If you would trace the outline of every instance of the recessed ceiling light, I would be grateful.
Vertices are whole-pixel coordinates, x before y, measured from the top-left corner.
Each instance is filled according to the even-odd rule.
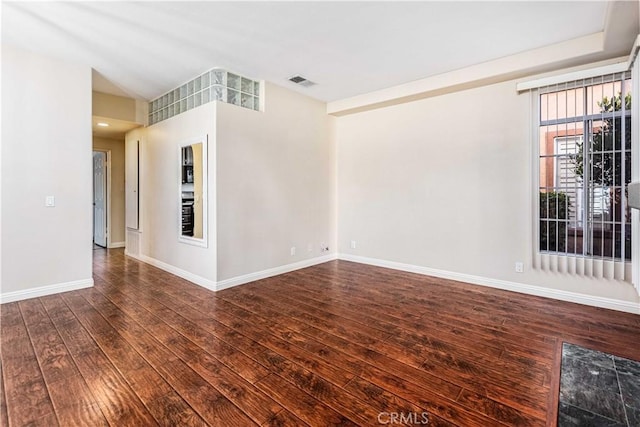
[[[99,122],[98,121],[97,126],[102,127],[109,127],[110,125],[108,123],[104,122]]]

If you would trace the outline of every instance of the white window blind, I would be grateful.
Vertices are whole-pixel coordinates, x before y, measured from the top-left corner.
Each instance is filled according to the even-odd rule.
[[[541,87],[532,90],[537,123],[533,130],[538,160],[536,179],[534,235],[535,247],[533,265],[540,269],[603,278],[631,281],[632,230],[631,223],[631,212],[627,205],[626,188],[632,177],[631,134],[632,85],[630,72],[617,72],[609,74]]]

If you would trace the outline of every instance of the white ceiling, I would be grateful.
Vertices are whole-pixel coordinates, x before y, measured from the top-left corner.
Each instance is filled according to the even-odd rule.
[[[222,67],[256,79],[263,79],[292,88],[320,100],[333,101],[431,76],[604,30],[609,1],[566,2],[532,1],[505,2],[446,2],[42,2],[2,2],[2,42],[94,67],[94,90],[150,100],[213,67]],[[294,74],[300,74],[317,83],[314,87],[302,88],[286,81]]]

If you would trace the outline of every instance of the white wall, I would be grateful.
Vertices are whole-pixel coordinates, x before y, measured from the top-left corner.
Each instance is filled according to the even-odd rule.
[[[265,89],[265,112],[257,112],[224,103],[218,104],[217,127],[217,197],[218,281],[306,260],[335,252],[334,195],[334,118],[326,115],[326,104],[267,82]],[[327,254],[320,251],[321,242],[330,248]],[[290,247],[296,247],[296,255],[290,256]]]
[[[215,211],[212,207],[214,193],[209,190],[209,200],[208,223],[209,227],[208,248],[191,245],[179,241],[181,205],[180,193],[181,173],[180,147],[209,137],[208,160],[209,164],[208,189],[215,189],[215,169],[212,168],[215,151],[215,129],[216,103],[209,103],[151,126],[144,130],[136,130],[126,136],[129,140],[140,139],[140,227],[141,231],[140,256],[150,262],[160,262],[162,268],[177,269],[176,273],[188,273],[190,279],[206,286],[212,286],[216,279]]]
[[[92,191],[91,68],[61,62],[3,45],[2,50],[2,237],[2,266],[1,289],[3,302],[74,287],[92,286]],[[55,196],[56,207],[45,207],[45,198],[48,194]]]
[[[128,147],[136,140],[140,140],[140,230],[127,230],[127,253],[210,288],[229,279],[243,281],[241,277],[315,261],[336,252],[335,223],[335,118],[326,115],[326,104],[274,85],[267,84],[265,90],[266,109],[263,113],[223,103],[209,103],[144,129],[137,129],[126,134]],[[208,135],[208,249],[179,242],[179,146]],[[133,150],[127,150],[127,187],[134,181],[136,173],[132,168]],[[330,247],[328,252],[321,251],[321,245]],[[291,247],[296,247],[296,255],[290,255]],[[133,203],[129,200],[126,207],[129,212]],[[220,286],[230,286],[228,281]]]
[[[532,165],[530,95],[517,95],[513,81],[478,88],[338,118],[337,130],[338,176],[338,248],[341,253],[407,264],[495,280],[500,280],[637,303],[638,297],[631,284],[625,282],[591,279],[534,271],[531,267],[532,252],[531,171]],[[525,262],[525,274],[514,273],[515,261]],[[351,249],[351,240],[356,240],[356,249]]]

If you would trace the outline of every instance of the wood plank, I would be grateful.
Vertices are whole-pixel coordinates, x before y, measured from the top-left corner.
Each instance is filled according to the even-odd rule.
[[[517,404],[521,408],[528,411],[535,416],[539,416],[545,412],[545,405],[543,401],[531,401],[528,397],[531,393],[534,384],[538,387],[537,394],[546,392],[543,382],[545,375],[539,374],[532,385],[530,380],[525,386],[519,382],[510,380],[511,371],[501,371],[497,369],[487,369],[482,365],[460,358],[460,353],[456,353],[456,359],[447,354],[433,351],[426,351],[425,343],[415,340],[409,345],[390,345],[388,341],[366,347],[373,348],[382,352],[407,365],[438,375],[445,375],[458,385],[469,387],[478,392],[487,393],[491,390],[490,396],[495,400],[508,404]],[[243,306],[248,310],[253,310],[264,313],[263,306],[279,307],[280,303],[275,299],[268,299],[268,303],[263,301],[259,304],[241,302],[240,298],[234,298],[233,302]],[[308,320],[313,316],[321,315],[314,311],[308,310],[307,315],[302,319],[293,313],[290,315],[301,321]],[[344,338],[345,334],[341,334],[339,329],[325,327],[325,331],[330,331]],[[531,375],[522,368],[519,372],[513,372],[519,377]],[[242,301],[251,300],[250,293],[238,291],[244,297]],[[315,322],[322,328],[324,324],[323,319]],[[363,341],[355,340],[356,344]],[[357,326],[352,325],[352,330]]]
[[[48,314],[70,353],[78,369],[97,402],[99,407],[109,424],[119,424],[157,425],[156,421],[128,384],[84,328],[59,295],[43,298],[42,302]]]
[[[46,383],[49,395],[61,425],[107,425],[107,421],[100,410],[97,402],[88,388],[84,379],[80,374],[62,339],[55,328],[39,299],[32,299],[19,302],[19,306],[23,314],[28,332],[31,338],[45,383]]]
[[[112,292],[105,296],[115,304],[133,313],[144,315],[146,311],[153,312],[155,316],[160,318],[174,330],[187,337],[196,344],[238,373],[248,382],[252,383],[265,376],[270,372],[246,355],[239,351],[225,338],[224,333],[228,331],[227,327],[213,319],[185,304],[176,305],[174,300],[159,292],[153,299],[146,294],[132,290],[125,292]],[[249,345],[256,345],[252,340]],[[233,342],[240,337],[234,337]]]
[[[2,364],[1,347],[0,349],[0,427],[4,427],[8,426],[7,409],[7,404],[6,400],[4,382],[2,372],[3,371]]]
[[[255,332],[257,328],[251,325],[248,325],[244,322],[238,319],[233,319],[234,325],[236,327],[241,327],[243,332],[255,337],[261,331]],[[493,406],[502,407],[501,404],[490,399],[486,398],[482,399],[478,396],[474,396],[477,402],[484,402],[485,406],[489,407]],[[255,322],[256,318],[255,314],[246,311],[238,313],[238,317],[251,317]],[[218,300],[216,304],[217,317],[220,319],[221,315],[220,311],[223,307]],[[273,366],[280,366],[284,363],[286,359],[279,359],[277,363],[273,363]],[[256,338],[260,341],[265,339],[264,334],[260,333],[260,338]],[[288,340],[292,337],[290,332],[286,332]],[[418,378],[421,376],[414,373],[412,379]],[[456,389],[453,395],[457,395],[460,389]],[[263,320],[258,320],[258,323],[264,323]],[[278,348],[270,347],[278,352]],[[336,363],[336,360],[331,360],[332,363]],[[271,326],[272,331],[275,326]]]
[[[297,417],[312,426],[357,426],[355,423],[318,400],[274,374],[271,374],[256,383],[260,388],[280,401],[285,402],[285,407]]]
[[[32,341],[42,372],[43,377],[48,384],[72,376],[77,377],[79,372],[62,339],[53,325],[42,304],[38,298],[19,302],[19,306],[24,316],[27,329]]]
[[[108,423],[100,407],[99,402],[95,400],[92,392],[86,384],[84,379],[79,372],[77,374],[61,378],[52,383],[48,384],[48,389],[58,418],[61,426],[107,426]]]
[[[288,364],[290,360],[295,360],[295,357],[293,357],[289,353],[284,357],[278,358],[277,361],[270,365],[281,375],[287,375],[287,372],[295,371],[295,368]],[[289,341],[295,334],[286,329],[279,328],[278,325],[271,325],[268,329],[274,334],[282,333]],[[234,320],[236,327],[241,324],[244,332],[252,335],[256,335],[256,332],[252,333],[253,330],[258,330],[260,332],[259,328],[236,319]],[[505,409],[503,405],[485,398],[483,402],[486,406],[492,406],[493,409],[492,414],[496,415],[497,411],[495,408]],[[271,346],[267,345],[276,352],[280,351],[280,355],[282,353],[283,345],[286,349],[288,346],[281,341],[274,341]],[[260,334],[259,341],[264,344],[266,339],[264,334]],[[218,317],[220,318],[220,304],[217,304],[216,308],[217,308]],[[453,394],[455,396],[460,392],[457,388]],[[532,422],[528,422],[522,425],[532,425]],[[330,361],[335,364],[337,360],[333,359]],[[298,373],[297,378],[303,377]],[[246,312],[243,317],[247,317]],[[254,315],[251,319],[256,319]],[[528,420],[526,416],[522,418]],[[314,372],[318,371],[311,368]],[[328,377],[324,376],[326,378],[331,378],[331,376]],[[317,368],[317,364],[313,367]],[[273,334],[271,337],[273,341]]]
[[[152,401],[172,392],[172,388],[167,383],[127,341],[123,339],[119,332],[110,325],[108,321],[89,305],[81,295],[64,295],[63,299],[114,367],[121,373],[138,397],[146,406]],[[154,413],[154,419],[161,421],[157,418]]]
[[[282,407],[212,355],[191,341],[185,336],[179,334],[159,318],[129,300],[126,306],[122,306],[122,312],[129,316],[135,321],[148,325],[147,331],[169,349],[210,384],[236,405],[243,408],[243,411],[257,423],[261,424],[282,410]],[[86,298],[97,309],[105,313],[117,314],[120,307],[116,306],[110,301],[100,295],[92,294]]]
[[[481,376],[491,378],[497,381],[504,372],[518,375],[518,377],[527,376],[533,381],[538,381],[540,385],[544,385],[545,373],[548,368],[543,366],[539,367],[533,362],[524,363],[520,360],[513,359],[508,362],[502,355],[502,351],[484,356],[486,349],[478,351],[469,351],[462,347],[452,345],[445,340],[448,336],[443,339],[439,336],[434,336],[434,332],[425,333],[411,333],[398,328],[386,341],[376,345],[377,349],[382,352],[405,358],[405,362],[414,366],[420,366],[423,361],[441,360],[446,367],[452,363],[457,363],[472,371],[473,379]],[[324,313],[315,307],[307,306],[305,311],[321,319],[325,319]],[[286,304],[282,302],[285,298],[268,296],[271,307],[279,307]],[[519,382],[502,382],[497,385],[511,389],[519,387]],[[452,360],[447,355],[456,354],[456,360]],[[298,308],[305,305],[301,303],[297,303]]]
[[[557,423],[558,415],[559,398],[561,377],[562,349],[563,343],[558,341],[554,354],[554,360],[553,371],[551,375],[551,383],[550,385],[551,391],[548,396],[547,406],[548,410],[546,424],[547,427],[555,427]]]
[[[179,426],[191,426],[196,427],[208,425],[175,391],[173,391],[160,397],[149,404],[150,411],[155,414],[159,414],[157,418],[160,425],[168,427]]]
[[[517,344],[523,341],[521,336],[497,330],[488,331],[473,324],[458,322],[454,324],[440,321],[433,316],[423,315],[418,320],[408,319],[401,315],[397,316],[399,310],[395,307],[379,304],[359,295],[339,299],[334,296],[312,291],[308,287],[300,286],[300,282],[293,282],[291,288],[282,298],[295,304],[310,303],[325,310],[332,311],[338,307],[348,309],[340,311],[345,315],[353,319],[361,318],[366,322],[376,321],[383,327],[390,325],[396,326],[402,331],[412,332],[429,331],[437,331],[441,337],[444,332],[447,341],[459,345],[465,345],[477,351],[479,349],[492,355],[499,353],[508,359],[512,359],[526,363],[531,363],[532,358],[538,364],[542,363],[547,364],[547,352],[528,346]],[[540,336],[541,345],[547,345]],[[505,338],[498,341],[496,337]],[[527,337],[529,343],[531,337]]]
[[[303,325],[319,327],[357,343],[369,346],[374,346],[383,342],[390,336],[390,334],[349,320],[338,316],[328,316],[320,318],[311,313],[295,307],[278,304],[278,308],[277,312],[285,314],[284,318],[280,317],[275,318],[275,321],[281,321],[290,323],[290,318],[294,317]],[[266,307],[274,307],[274,302],[260,295],[258,295],[239,289],[233,293],[226,293],[221,297],[249,311],[269,315],[266,311]]]
[[[308,426],[308,424],[303,422],[302,420],[294,415],[289,411],[284,409],[268,419],[262,426],[265,427],[301,427]]]
[[[376,417],[376,421],[380,421],[384,422],[388,421],[389,414],[393,413],[406,415],[412,414],[414,420],[422,421],[425,418],[430,426],[455,426],[455,424],[435,415],[416,405],[389,392],[383,388],[373,384],[360,378],[356,377],[345,388],[365,402],[374,401],[376,406],[381,409],[379,413]]]
[[[135,350],[145,354],[145,359],[182,398],[208,423],[215,425],[226,423],[239,426],[246,425],[254,425],[248,417],[216,389],[209,384],[199,375],[142,327],[123,313],[115,309],[113,313],[109,314],[105,313],[105,317],[119,333]],[[72,305],[77,308],[81,303],[77,302]],[[77,293],[86,293],[92,290]],[[68,299],[77,297],[65,297]]]
[[[53,405],[49,396],[45,382],[42,376],[37,358],[17,303],[3,304],[0,313],[0,342],[3,371],[3,377],[7,408],[7,417],[9,425],[21,426],[30,424],[41,425],[46,422],[50,422],[54,425],[58,425]]]

